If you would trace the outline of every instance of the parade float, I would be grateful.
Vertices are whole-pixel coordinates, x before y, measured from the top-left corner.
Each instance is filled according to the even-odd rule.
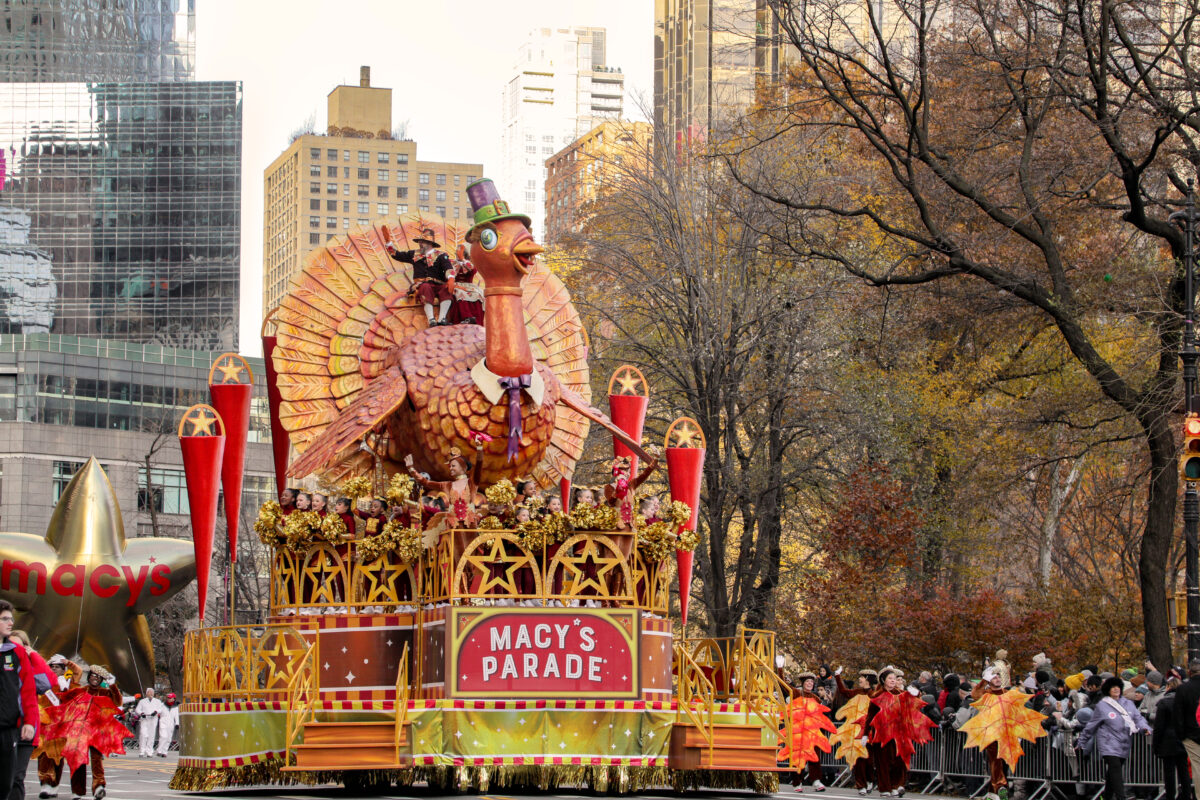
[[[187,635],[179,765],[171,788],[203,791],[231,785],[342,782],[360,788],[425,782],[442,789],[581,786],[621,792],[651,787],[721,787],[770,791],[776,788],[781,721],[793,696],[776,674],[773,632],[744,630],[728,639],[686,639],[669,614],[675,586],[685,618],[705,443],[695,423],[683,418],[670,427],[662,455],[641,446],[649,386],[636,369],[621,369],[610,384],[609,416],[591,404],[585,332],[564,285],[539,262],[527,218],[512,212],[486,179],[467,187],[475,214],[471,225],[415,214],[350,231],[313,251],[263,330],[278,486],[305,485],[356,499],[385,498],[404,513],[380,518],[354,539],[339,514],[289,513],[268,502],[254,527],[271,551],[269,562],[236,566],[270,573],[270,617],[263,625],[202,626]],[[438,324],[413,288],[415,242],[435,242],[448,253],[465,244],[482,286],[483,324]],[[591,424],[613,434],[612,480],[597,504],[570,504],[570,485]],[[636,512],[636,485],[662,458],[673,503],[649,521]],[[513,483],[526,478],[562,494],[562,507],[512,519]],[[215,443],[194,460],[215,500],[215,477],[222,459]]]

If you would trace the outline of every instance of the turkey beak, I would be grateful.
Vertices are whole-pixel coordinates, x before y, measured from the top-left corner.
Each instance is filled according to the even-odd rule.
[[[513,245],[512,252],[517,271],[524,276],[532,268],[535,256],[543,252],[544,248],[536,243],[530,234],[526,233]]]

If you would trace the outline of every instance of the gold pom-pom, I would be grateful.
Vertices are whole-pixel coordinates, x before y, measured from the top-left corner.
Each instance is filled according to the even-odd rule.
[[[690,521],[692,510],[688,504],[677,500],[672,502],[664,508],[663,518],[673,521],[677,525],[683,525]]]
[[[261,506],[253,528],[258,534],[261,542],[268,545],[278,545],[281,541],[281,532],[279,526],[283,517],[281,507],[277,501],[269,500]]]
[[[615,507],[604,504],[596,506],[580,504],[573,509],[569,517],[571,525],[575,530],[592,531],[610,531],[618,529],[618,513]]]
[[[502,522],[497,516],[489,515],[480,520],[477,527],[482,530],[500,530],[504,527]]]
[[[414,483],[413,479],[407,473],[397,472],[390,480],[385,495],[386,499],[393,504],[401,503],[410,499]]]
[[[699,543],[699,532],[692,530],[682,530],[676,542],[676,549],[687,552],[694,551]]]
[[[364,476],[351,478],[343,482],[339,490],[340,495],[356,500],[369,496],[372,492],[372,485],[370,479]]]
[[[421,532],[417,528],[407,527],[402,527],[398,533],[395,550],[400,561],[406,565],[414,563],[419,560],[424,550]]]
[[[487,501],[492,504],[502,505],[506,505],[513,502],[516,497],[516,490],[512,483],[506,478],[503,478],[491,486],[487,487],[484,492]]]
[[[404,565],[410,564],[419,559],[423,551],[421,532],[417,529],[402,525],[397,519],[386,522],[379,534],[363,539],[358,546],[358,554],[362,563],[369,563],[393,551]]]
[[[308,511],[296,511],[287,516],[284,522],[284,534],[289,548],[295,551],[305,550],[313,543],[314,535],[321,531],[321,518],[316,512]]]
[[[343,541],[348,538],[349,532],[345,523],[339,514],[333,513],[328,513],[321,519],[321,534],[328,542],[337,543]]]
[[[517,528],[522,546],[532,552],[540,551],[544,546],[548,546],[552,543],[547,540],[547,532],[540,520],[530,520],[519,524]]]
[[[677,540],[673,533],[675,525],[666,521],[660,520],[640,528],[637,533],[637,545],[643,556],[647,561],[656,562],[663,560],[676,548]]]

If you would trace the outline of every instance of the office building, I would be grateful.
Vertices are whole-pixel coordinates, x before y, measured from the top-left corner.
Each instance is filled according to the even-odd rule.
[[[620,69],[607,64],[605,28],[536,28],[519,48],[512,76],[505,87],[502,105],[502,161],[497,180],[499,189],[513,208],[531,216],[535,238],[544,236],[546,159],[602,122],[621,118],[624,107],[624,76]]]
[[[645,122],[609,121],[600,124],[546,160],[545,242],[557,246],[570,245],[574,236],[581,233],[588,219],[588,204],[597,199],[604,188],[620,180],[622,175],[648,168],[653,136],[651,126]]]
[[[703,141],[710,132],[752,105],[759,82],[779,79],[788,55],[772,11],[759,0],[655,0],[654,126],[661,136],[681,147]]]
[[[297,137],[264,171],[263,315],[276,308],[286,292],[290,278],[300,271],[305,254],[328,238],[356,227],[367,226],[380,217],[391,218],[410,212],[421,212],[466,222],[472,215],[465,187],[483,174],[481,164],[420,161],[414,140],[392,138],[391,88],[371,87],[369,67],[362,67],[359,86],[337,86],[328,96],[328,126],[326,135],[304,134]]]

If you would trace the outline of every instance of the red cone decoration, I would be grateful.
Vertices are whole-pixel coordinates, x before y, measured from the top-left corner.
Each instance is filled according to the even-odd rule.
[[[193,533],[200,621],[204,621],[220,485],[220,477],[225,444],[225,429],[221,418],[211,406],[199,404],[188,409],[180,423],[178,431],[186,482]]]
[[[641,443],[644,423],[648,405],[648,384],[640,371],[631,365],[623,365],[616,370],[610,380],[609,389],[610,417],[615,425],[627,433],[633,441]],[[615,457],[629,457],[631,476],[637,474],[637,455],[614,436],[613,441]]]
[[[690,418],[682,417],[674,422],[667,431],[665,456],[668,473],[668,479],[672,500],[687,503],[692,511],[690,519],[680,530],[695,530],[697,526],[701,484],[706,448],[704,437],[696,422]],[[676,550],[682,626],[686,625],[694,557],[694,551]]]
[[[225,424],[227,437],[221,470],[221,486],[224,492],[226,517],[231,562],[236,561],[238,528],[244,471],[245,451],[248,433],[253,374],[244,358],[234,353],[226,353],[217,358],[210,370],[209,383],[212,405]]]
[[[561,478],[559,484],[560,492],[560,496],[564,513],[569,513],[570,509],[570,505],[572,481],[568,478]]]
[[[276,487],[276,496],[281,495],[286,485],[286,471],[289,452],[289,436],[280,419],[281,394],[278,388],[277,379],[272,356],[277,344],[276,336],[267,334],[268,326],[272,324],[273,310],[263,322],[261,337],[263,348],[266,376],[267,394],[270,417],[271,437]]]

